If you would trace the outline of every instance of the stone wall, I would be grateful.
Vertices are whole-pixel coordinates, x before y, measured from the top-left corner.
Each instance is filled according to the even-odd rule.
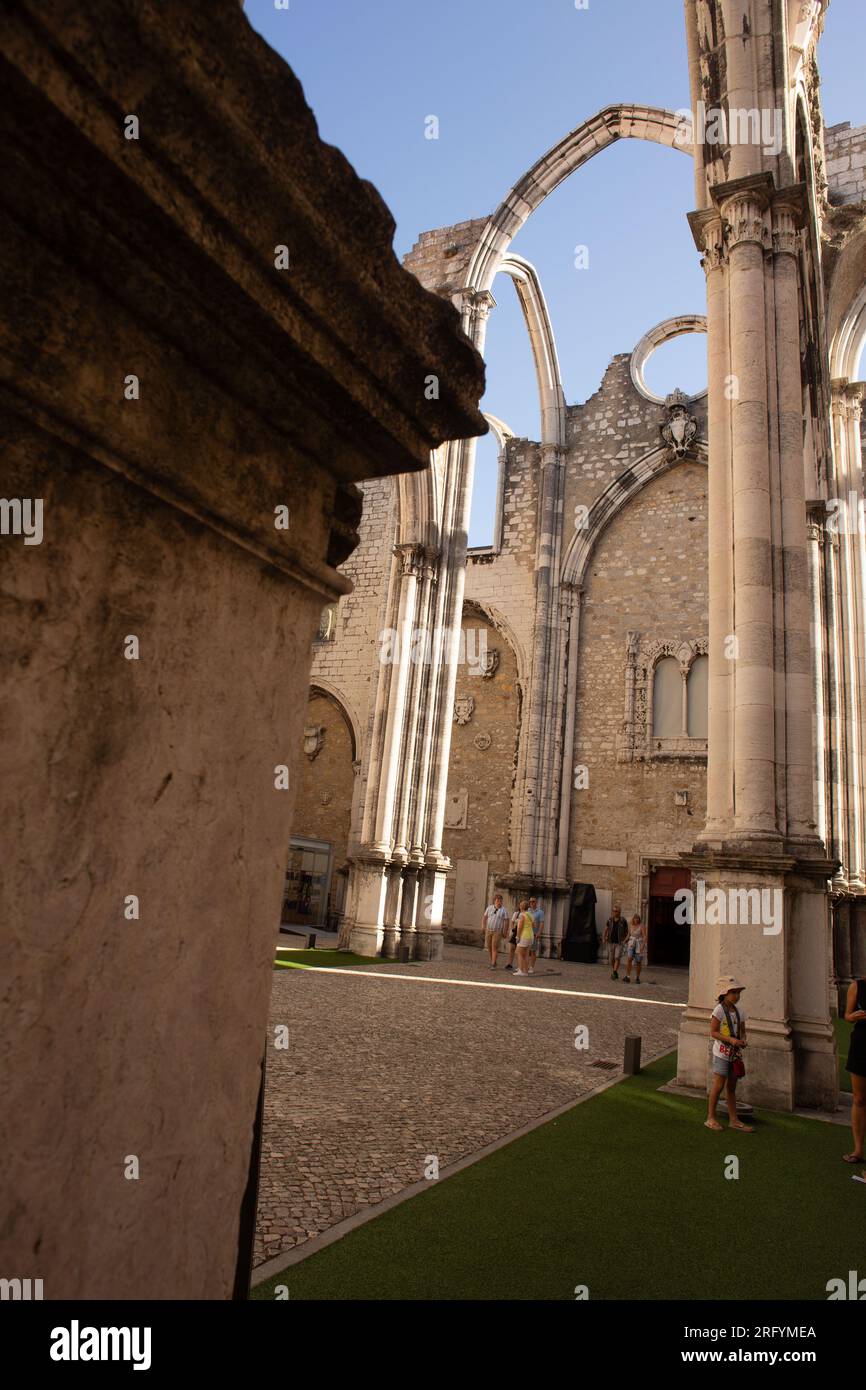
[[[354,785],[352,733],[343,712],[335,700],[313,690],[304,717],[304,727],[324,730],[320,746],[313,757],[301,749],[295,808],[292,824],[292,834],[330,844],[333,850],[333,868],[335,873],[345,866],[348,850]]]
[[[638,632],[642,641],[688,641],[707,635],[707,467],[684,461],[651,482],[613,519],[591,558],[582,612],[574,763],[587,769],[589,784],[573,791],[569,878],[613,890],[627,913],[646,910],[639,897],[640,857],[653,855],[670,856],[690,848],[705,819],[706,757],[619,761],[625,704],[628,632]],[[623,852],[628,860],[623,866],[598,866],[583,861],[599,857],[598,850]],[[688,806],[675,805],[675,791],[688,790]]]
[[[496,653],[497,667],[490,678],[478,673],[478,667],[467,661],[458,670],[455,706],[466,723],[454,722],[448,786],[449,798],[454,798],[447,816],[442,848],[452,861],[469,859],[487,862],[489,880],[494,880],[509,869],[511,807],[520,713],[517,661],[508,641],[474,606],[466,605],[462,624],[468,656],[477,655],[485,643],[488,654]],[[448,879],[444,920],[449,926],[445,939],[472,941],[481,939],[480,921],[469,929],[453,920],[455,875],[452,871]],[[449,822],[465,818],[465,828],[448,828]]]
[[[866,126],[852,127],[849,121],[825,129],[824,136],[826,167],[830,203],[835,206],[862,201],[866,196]]]

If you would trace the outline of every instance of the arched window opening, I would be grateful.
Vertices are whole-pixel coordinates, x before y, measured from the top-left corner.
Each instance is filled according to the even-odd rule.
[[[687,729],[689,738],[707,739],[708,735],[708,656],[702,655],[695,658],[689,671],[687,682]]]
[[[498,442],[492,429],[489,434],[477,440],[468,540],[468,545],[470,549],[493,548],[498,544],[500,453]]]

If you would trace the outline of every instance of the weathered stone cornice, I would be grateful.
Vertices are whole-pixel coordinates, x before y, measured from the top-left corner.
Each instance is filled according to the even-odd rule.
[[[0,379],[15,386],[11,408],[76,442],[93,458],[290,572],[304,573],[321,591],[342,592],[345,581],[312,555],[346,554],[352,518],[330,544],[330,517],[305,504],[304,478],[315,468],[330,472],[336,487],[367,476],[421,469],[441,441],[487,431],[476,403],[483,388],[483,363],[464,336],[455,308],[424,290],[392,253],[393,220],[372,185],[358,178],[340,152],[322,142],[293,72],[251,28],[235,0],[122,3],[71,7],[59,0],[12,0],[0,14],[0,77],[5,85],[2,186],[6,328],[0,334]],[[286,494],[295,498],[291,527],[274,532],[274,509]],[[155,397],[156,365],[176,382],[176,391]],[[140,399],[124,401],[124,377],[140,379]],[[37,331],[36,298],[57,308]],[[138,140],[123,135],[128,115],[138,117]],[[279,246],[288,250],[288,268],[274,265]],[[236,466],[215,466],[216,452]]]

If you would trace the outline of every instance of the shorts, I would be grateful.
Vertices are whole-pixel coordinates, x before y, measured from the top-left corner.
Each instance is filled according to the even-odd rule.
[[[516,945],[520,948],[533,949],[535,942],[534,936],[530,936],[528,937],[518,939]]]
[[[541,941],[541,929],[539,929],[533,933],[532,943],[530,948],[536,956],[539,950],[539,946]]]
[[[735,1083],[737,1079],[733,1074],[731,1070],[731,1065],[734,1058],[722,1057],[713,1054],[712,1059],[712,1070],[714,1074],[720,1075],[731,1078]]]
[[[621,958],[623,948],[622,943],[607,942],[608,958],[610,964],[618,963]]]
[[[639,964],[642,964],[643,958],[643,952],[638,952],[634,946],[629,946],[628,948],[627,957],[629,962],[634,961]]]
[[[497,928],[486,927],[485,930],[484,941],[485,947],[489,946],[492,940],[499,941],[501,933]]]

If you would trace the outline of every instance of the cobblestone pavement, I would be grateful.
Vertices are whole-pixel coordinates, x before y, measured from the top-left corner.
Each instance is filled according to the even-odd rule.
[[[649,968],[640,987],[611,981],[605,966],[540,960],[536,975],[519,989],[501,967],[493,972],[479,948],[448,946],[443,961],[408,965],[376,963],[350,972],[288,970],[275,972],[270,1025],[288,1024],[289,1049],[269,1051],[255,1264],[260,1264],[423,1178],[427,1155],[437,1155],[440,1168],[483,1147],[614,1077],[616,1072],[591,1068],[595,1060],[622,1061],[625,1034],[641,1035],[644,1059],[674,1047],[681,1009],[653,1004],[683,1004],[687,996],[687,972]],[[588,1027],[588,1050],[575,1049],[575,1027]],[[472,982],[490,987],[428,982],[441,979]],[[615,998],[580,997],[564,991],[585,991]],[[369,979],[381,974],[411,978]]]

